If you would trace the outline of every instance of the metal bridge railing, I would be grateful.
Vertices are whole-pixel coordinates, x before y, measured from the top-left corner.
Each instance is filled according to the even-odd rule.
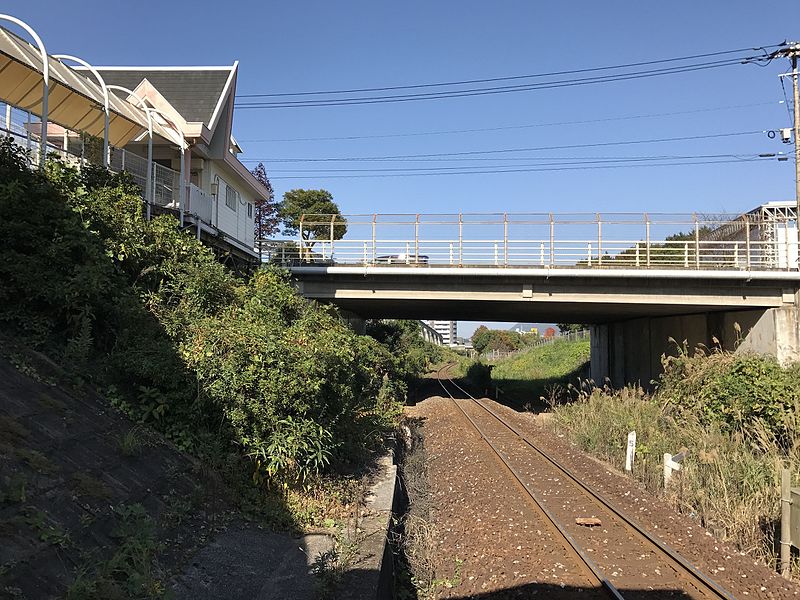
[[[583,268],[645,268],[775,270],[798,270],[797,218],[793,213],[770,220],[751,220],[747,215],[615,214],[554,214],[541,215],[357,215],[353,216],[305,215],[301,221],[297,240],[264,240],[263,245],[268,259],[287,265],[331,265],[454,266]],[[724,237],[715,233],[725,230]]]

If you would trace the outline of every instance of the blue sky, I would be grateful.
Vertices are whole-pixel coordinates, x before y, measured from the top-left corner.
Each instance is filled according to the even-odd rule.
[[[524,1],[282,2],[71,2],[6,0],[2,10],[30,22],[42,36],[50,53],[73,53],[95,64],[144,65],[217,65],[241,61],[237,93],[272,93],[399,85],[507,76],[618,64],[769,44],[800,38],[800,28],[785,2],[759,1],[588,2],[550,3]],[[244,149],[243,160],[263,159],[278,196],[294,187],[330,189],[343,212],[574,211],[742,211],[765,201],[793,198],[792,162],[775,162],[474,175],[325,179],[312,172],[290,180],[286,169],[315,169],[314,163],[281,163],[274,159],[439,153],[634,140],[776,129],[789,124],[778,75],[789,68],[785,59],[764,67],[741,65],[678,75],[598,85],[456,99],[361,106],[236,111],[235,134]],[[616,147],[538,152],[531,156],[597,157],[602,156],[752,154],[790,150],[760,134],[705,140]],[[387,135],[542,124],[700,110],[715,110],[668,116],[454,134],[315,141],[255,141],[302,138]],[[336,168],[374,168],[374,163],[349,163]],[[389,166],[432,166],[424,162]]]

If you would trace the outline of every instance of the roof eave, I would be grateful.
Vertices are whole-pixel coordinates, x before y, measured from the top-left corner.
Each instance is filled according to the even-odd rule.
[[[226,152],[224,162],[230,167],[240,176],[243,181],[259,199],[266,199],[270,196],[267,188],[259,181],[255,177],[246,166],[242,164],[236,156],[229,152]]]

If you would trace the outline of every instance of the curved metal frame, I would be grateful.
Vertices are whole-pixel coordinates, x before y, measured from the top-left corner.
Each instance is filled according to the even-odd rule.
[[[104,135],[103,158],[103,166],[107,168],[109,160],[109,135],[110,117],[109,98],[107,86],[104,80],[98,71],[86,61],[75,56],[64,54],[51,55],[52,57],[62,62],[69,60],[75,62],[88,69],[97,80],[103,93],[104,109]]]
[[[145,199],[146,203],[146,215],[149,220],[151,216],[151,207],[153,200],[152,177],[153,132],[152,117],[151,111],[155,110],[147,105],[143,98],[131,90],[125,87],[117,85],[107,85],[106,88],[110,90],[118,90],[126,93],[137,101],[147,116],[148,128],[148,144],[147,163]]]
[[[0,20],[8,21],[17,25],[24,29],[34,40],[41,54],[42,62],[43,90],[42,97],[42,106],[40,144],[39,161],[39,169],[43,171],[47,152],[47,136],[48,114],[49,88],[49,58],[42,40],[33,28],[23,21],[15,17],[4,14],[0,14]]]

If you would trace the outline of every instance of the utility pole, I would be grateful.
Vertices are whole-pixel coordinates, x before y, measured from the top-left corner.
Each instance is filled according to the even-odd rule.
[[[798,79],[798,59],[800,56],[800,42],[794,42],[786,45],[770,55],[771,58],[782,57],[789,58],[791,62],[792,70],[788,75],[792,77],[793,97],[793,136],[795,147],[795,170],[797,225],[798,223],[798,260],[800,260],[800,93]]]
[[[797,215],[798,238],[800,242],[800,93],[798,85],[798,56],[800,56],[800,43],[794,43],[790,49],[790,56],[792,65],[793,99],[794,131],[795,157],[795,167]]]
[[[798,55],[800,55],[800,44],[794,44],[791,58],[792,64],[793,95],[794,129],[795,156],[797,217],[798,237],[800,241],[800,92],[798,82]]]

